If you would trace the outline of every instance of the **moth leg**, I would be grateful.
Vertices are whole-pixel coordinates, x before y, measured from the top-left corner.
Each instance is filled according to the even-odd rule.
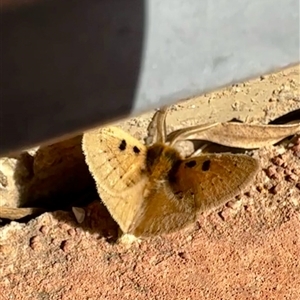
[[[124,234],[120,228],[119,227],[118,234],[118,243],[123,245],[126,246],[130,247],[133,243],[141,243],[142,240],[139,238],[131,234],[125,233]]]
[[[188,158],[196,157],[197,156],[201,155],[203,150],[208,147],[208,146],[207,142],[206,144],[204,144],[199,148],[192,153],[192,154],[187,157]]]
[[[80,207],[72,207],[72,210],[77,222],[80,224],[85,220],[85,217],[86,213],[84,209]]]

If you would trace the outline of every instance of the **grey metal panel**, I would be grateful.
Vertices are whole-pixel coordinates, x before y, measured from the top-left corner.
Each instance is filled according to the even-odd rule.
[[[138,113],[142,110],[165,104],[172,103],[179,99],[201,94],[233,83],[238,82],[276,70],[284,68],[299,61],[299,0],[257,0],[245,1],[237,0],[233,1],[221,0],[172,0],[168,1],[152,0],[147,3],[148,20],[146,30],[146,44],[140,83],[134,107],[134,113]]]
[[[1,49],[2,64],[1,91],[0,154],[9,151],[36,144],[46,140],[108,122],[126,116],[132,116],[159,106],[176,102],[180,99],[205,93],[223,86],[277,70],[299,62],[299,0],[253,0],[249,1],[235,0],[181,0],[147,0],[108,0],[74,1],[48,0],[35,3],[26,7],[20,7],[2,12]]]

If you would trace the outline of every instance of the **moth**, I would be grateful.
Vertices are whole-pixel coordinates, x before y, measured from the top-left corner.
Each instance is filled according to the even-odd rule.
[[[174,144],[178,138],[166,142],[166,117],[167,111],[164,107],[156,113],[153,120],[148,129],[152,136],[145,145],[120,128],[113,126],[98,128],[84,133],[82,141],[82,147],[87,165],[94,178],[100,197],[123,232],[138,237],[144,237],[169,233],[182,229],[196,220],[198,215],[205,210],[222,205],[240,192],[252,181],[259,169],[259,162],[250,156],[241,154],[207,154],[186,158],[181,156]]]

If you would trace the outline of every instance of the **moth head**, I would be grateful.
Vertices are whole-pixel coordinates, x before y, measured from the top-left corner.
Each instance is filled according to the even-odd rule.
[[[151,172],[158,166],[165,169],[165,171],[169,171],[174,164],[175,163],[182,160],[182,158],[177,150],[173,148],[169,147],[164,144],[160,143],[156,143],[147,148],[146,162],[146,166],[148,171]]]

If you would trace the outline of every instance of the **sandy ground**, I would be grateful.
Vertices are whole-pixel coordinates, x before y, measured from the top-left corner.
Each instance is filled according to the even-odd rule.
[[[39,300],[70,299],[275,299],[299,299],[300,281],[300,138],[287,145],[271,146],[254,151],[254,156],[260,159],[262,168],[252,186],[243,194],[220,208],[202,214],[194,225],[175,233],[148,239],[128,245],[116,242],[118,227],[98,198],[86,207],[87,215],[82,225],[77,223],[71,211],[58,211],[45,213],[29,221],[4,223],[0,229],[0,299],[35,299]],[[170,130],[189,125],[215,121],[225,121],[235,118],[248,122],[265,123],[292,110],[300,108],[299,85],[300,81],[298,66],[279,73],[270,75],[200,97],[181,102],[171,107],[167,122]],[[146,129],[153,111],[140,117],[124,121],[121,126],[142,141],[146,134]],[[2,194],[1,205],[18,203],[13,193]],[[12,174],[6,174],[10,184]]]

